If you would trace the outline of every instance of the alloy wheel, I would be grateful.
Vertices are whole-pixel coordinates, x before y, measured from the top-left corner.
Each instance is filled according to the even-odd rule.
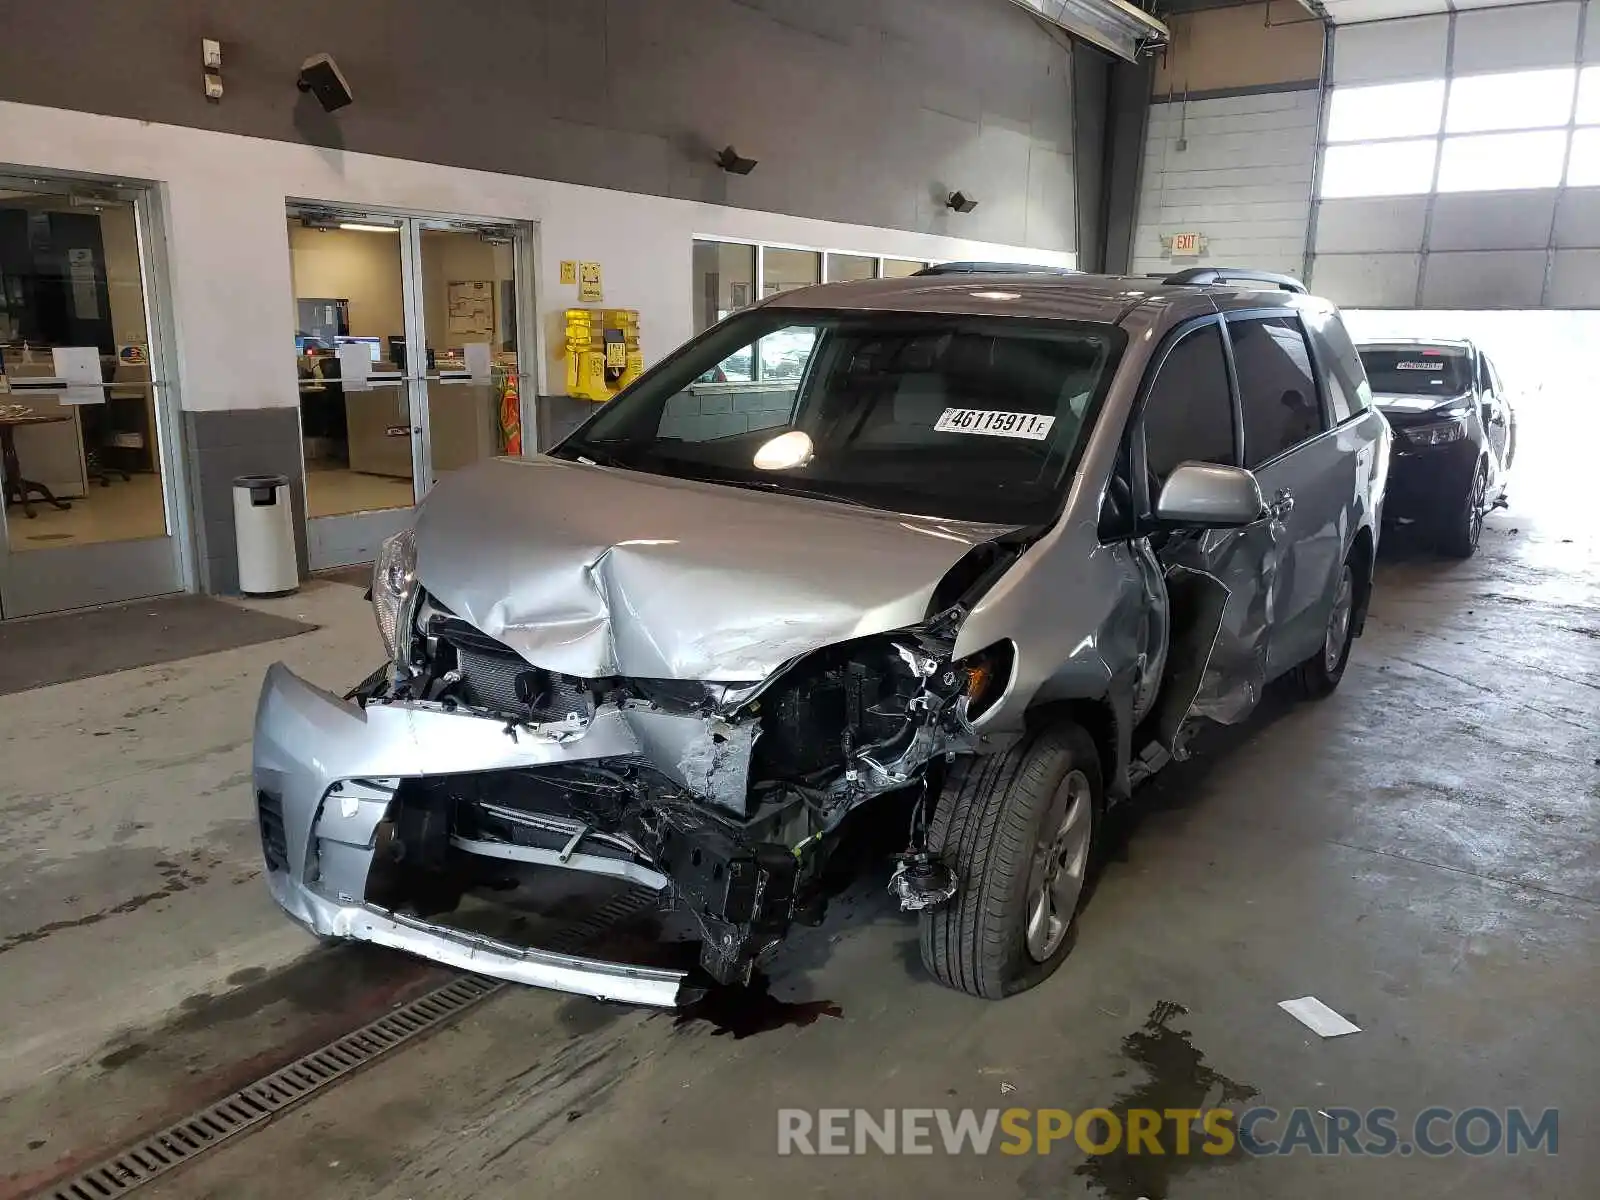
[[[1061,947],[1075,913],[1083,889],[1092,837],[1092,791],[1086,774],[1074,769],[1063,779],[1044,822],[1032,859],[1028,888],[1026,943],[1030,957],[1037,962],[1047,962]]]
[[[1325,635],[1323,654],[1324,669],[1331,675],[1337,671],[1347,642],[1353,613],[1354,586],[1352,569],[1346,564],[1342,571]]]

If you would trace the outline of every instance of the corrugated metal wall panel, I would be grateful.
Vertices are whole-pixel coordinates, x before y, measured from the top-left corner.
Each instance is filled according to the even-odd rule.
[[[1314,290],[1344,306],[1374,308],[1414,306],[1421,259],[1421,254],[1335,254],[1318,256],[1315,263]]]
[[[1551,268],[1548,299],[1551,307],[1570,308],[1600,308],[1600,249],[1557,250]]]
[[[1196,265],[1250,266],[1298,274],[1302,272],[1316,142],[1318,92],[1304,89],[1152,105],[1134,244],[1134,273],[1158,274]],[[1207,240],[1203,255],[1173,260],[1162,248],[1161,237],[1183,232],[1198,232]]]
[[[1505,71],[1573,65],[1580,5],[1573,3],[1547,3],[1505,8],[1492,8],[1462,12],[1457,15],[1453,68],[1456,74]]]
[[[1542,249],[1514,251],[1434,252],[1428,253],[1424,269],[1420,307],[1428,309],[1534,308],[1541,306],[1546,266],[1546,253]]]
[[[1416,251],[1420,249],[1427,215],[1426,197],[1408,196],[1326,200],[1319,207],[1315,247],[1317,255],[1382,251]]]

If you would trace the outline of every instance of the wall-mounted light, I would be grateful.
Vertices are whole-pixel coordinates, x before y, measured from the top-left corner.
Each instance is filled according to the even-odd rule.
[[[323,52],[307,58],[302,65],[296,82],[299,91],[312,93],[324,109],[330,112],[353,103],[353,95],[348,84],[331,55]]]
[[[740,156],[731,144],[722,149],[718,154],[715,161],[721,169],[732,174],[749,175],[758,164],[758,160]]]
[[[959,213],[965,214],[974,211],[979,202],[975,199],[960,191],[955,191],[950,193],[946,201],[947,207]]]

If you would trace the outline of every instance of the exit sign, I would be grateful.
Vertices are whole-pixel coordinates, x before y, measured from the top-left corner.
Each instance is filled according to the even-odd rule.
[[[1198,255],[1200,251],[1200,245],[1201,235],[1197,232],[1173,233],[1171,240],[1171,254],[1175,256],[1184,255]]]

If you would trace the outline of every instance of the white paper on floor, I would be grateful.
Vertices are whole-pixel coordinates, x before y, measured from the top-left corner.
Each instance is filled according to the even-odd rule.
[[[1278,1006],[1323,1038],[1335,1037],[1361,1031],[1359,1027],[1311,995],[1299,998],[1280,1002]]]

